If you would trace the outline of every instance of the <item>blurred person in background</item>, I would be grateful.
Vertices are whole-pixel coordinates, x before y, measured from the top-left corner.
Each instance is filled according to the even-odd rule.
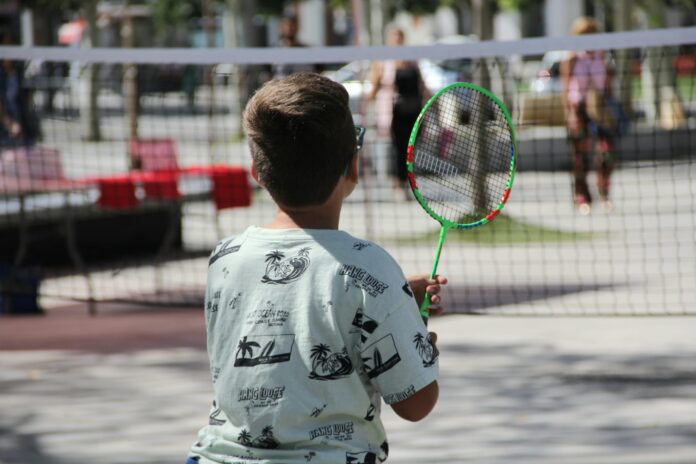
[[[39,131],[38,120],[31,106],[31,99],[27,89],[23,86],[24,63],[20,61],[15,61],[4,59],[0,63],[0,146],[9,147],[21,145],[28,146],[35,144]],[[12,34],[6,31],[0,31],[0,43],[4,46],[15,45]]]
[[[371,70],[371,77],[372,89],[367,99],[375,102],[377,130],[378,136],[390,136],[396,175],[394,186],[395,190],[403,190],[407,199],[410,197],[407,180],[406,155],[410,133],[424,103],[427,99],[428,93],[417,62],[409,61],[386,61],[375,62]],[[394,46],[404,45],[405,37],[403,30],[394,27],[389,33],[387,39],[387,45]]]
[[[607,99],[611,93],[612,71],[603,51],[571,52],[561,64],[560,70],[568,136],[570,144],[574,186],[574,203],[580,214],[586,215],[591,212],[592,197],[587,181],[587,175],[590,168],[590,158],[593,151],[593,142],[596,142],[595,156],[597,188],[602,205],[606,211],[611,211],[613,207],[609,199],[610,177],[615,166],[615,141],[616,129],[607,106]],[[592,18],[582,17],[575,20],[571,28],[572,34],[577,35],[591,34],[599,31],[598,23]]]
[[[284,14],[280,22],[280,38],[278,46],[290,48],[301,47],[307,47],[307,45],[299,41],[298,37],[299,25],[299,21],[296,15],[292,14]],[[303,63],[299,64],[279,64],[274,67],[274,78],[281,78],[297,72],[322,72],[322,67],[318,65],[309,63]]]

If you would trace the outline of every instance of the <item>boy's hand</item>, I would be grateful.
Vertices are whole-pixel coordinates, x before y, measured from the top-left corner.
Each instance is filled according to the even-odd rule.
[[[441,304],[441,298],[439,294],[441,290],[441,285],[446,285],[448,281],[446,277],[437,275],[432,279],[430,279],[428,274],[410,276],[407,278],[408,283],[412,290],[417,303],[420,307],[422,303],[426,292],[431,296],[429,310],[431,316],[437,316],[442,314],[444,310]]]

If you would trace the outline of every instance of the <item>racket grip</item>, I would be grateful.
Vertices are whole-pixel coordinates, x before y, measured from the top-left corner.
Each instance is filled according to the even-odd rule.
[[[424,323],[427,327],[429,318],[430,295],[426,292],[422,303],[420,307],[420,313]]]
[[[448,231],[451,226],[449,226],[443,223],[440,232],[439,240],[433,265],[428,279],[433,279],[436,275],[438,265],[444,242]],[[430,315],[429,308],[431,295],[426,292],[420,307],[420,314],[426,326]]]

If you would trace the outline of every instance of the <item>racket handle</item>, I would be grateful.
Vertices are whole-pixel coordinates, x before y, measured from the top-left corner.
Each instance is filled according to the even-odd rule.
[[[429,277],[431,281],[436,275],[439,261],[447,233],[451,226],[443,223],[440,232],[439,239],[433,264]],[[422,303],[420,307],[420,314],[426,326],[427,326],[430,313],[429,312],[430,300],[431,296],[426,292]]]
[[[430,295],[426,292],[424,296],[424,298],[420,308],[420,313],[424,323],[427,327],[429,318]]]

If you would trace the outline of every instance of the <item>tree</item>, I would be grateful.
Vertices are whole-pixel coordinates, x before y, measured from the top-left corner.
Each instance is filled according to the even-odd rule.
[[[97,21],[97,0],[30,0],[25,2],[28,8],[40,15],[60,14],[69,11],[77,12],[84,16],[87,23],[87,39],[82,43],[88,47],[99,47],[99,37]],[[87,98],[81,112],[83,132],[83,139],[93,141],[101,141],[101,135],[98,103],[99,83],[99,63],[90,63],[85,67],[83,76],[85,80]]]
[[[203,14],[202,9],[202,0],[154,0],[151,6],[152,17],[156,31],[159,35],[166,36],[173,26],[187,22],[192,18],[201,18]]]
[[[252,440],[252,436],[246,429],[242,429],[238,435],[237,440],[241,443],[246,446],[250,445]]]
[[[415,16],[434,14],[442,3],[442,0],[399,0],[395,5],[397,10],[405,11]]]
[[[668,47],[652,47],[645,50],[645,59],[641,68],[641,84],[643,105],[645,109],[646,119],[652,122],[658,122],[665,128],[671,129],[680,124],[680,115],[683,115],[683,104],[676,89],[676,72],[671,60],[673,51]],[[635,0],[636,5],[642,12],[647,22],[647,26],[651,28],[661,28],[666,26],[665,9],[665,2],[656,0]],[[682,0],[669,2],[683,7],[694,7],[694,0]],[[662,103],[667,103],[664,107]]]
[[[327,356],[332,350],[326,344],[320,343],[312,348],[310,357],[312,360],[312,370],[314,371],[319,366],[326,362]]]
[[[253,357],[253,347],[260,348],[260,345],[256,342],[252,341],[248,341],[247,336],[246,336],[238,342],[238,349],[235,356],[238,357],[241,353],[241,358],[244,359],[248,353],[249,357]]]

